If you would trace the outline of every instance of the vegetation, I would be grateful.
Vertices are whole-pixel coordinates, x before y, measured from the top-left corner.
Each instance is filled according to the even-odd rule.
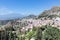
[[[60,15],[41,15],[37,17],[39,18],[46,17],[52,19],[53,18],[60,17]]]
[[[28,31],[25,32],[27,33],[22,33],[21,35],[21,32],[18,32],[18,34],[16,34],[16,31],[12,30],[13,28],[14,27],[10,28],[6,28],[6,30],[0,30],[0,39],[3,40],[31,40],[33,38],[35,40],[60,40],[60,29],[57,29],[57,28],[46,25],[45,26],[39,27],[35,28],[37,27],[33,27],[33,29]],[[8,31],[8,29],[9,29],[9,30]]]

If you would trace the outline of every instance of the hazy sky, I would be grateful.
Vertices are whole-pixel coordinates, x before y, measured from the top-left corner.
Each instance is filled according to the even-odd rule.
[[[26,15],[33,14],[37,15],[41,13],[43,11],[47,9],[49,9],[53,6],[60,6],[60,0],[0,0],[0,15],[13,14],[13,13],[18,14]]]

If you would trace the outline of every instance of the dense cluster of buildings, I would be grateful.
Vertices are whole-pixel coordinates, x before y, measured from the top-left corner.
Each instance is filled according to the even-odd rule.
[[[27,22],[26,25],[28,22],[28,25],[22,27],[21,31],[22,31],[26,30],[31,29],[34,27],[39,27],[40,26],[41,27],[43,25],[52,25],[50,26],[60,28],[60,18],[58,16],[57,18],[47,19],[42,19],[44,18],[40,19],[24,19],[26,20],[22,19],[24,20],[18,22],[21,22],[26,21]]]
[[[23,27],[19,30],[23,31],[26,31],[33,28],[34,27],[41,27],[43,25],[51,25],[52,27],[56,27],[60,29],[60,18],[58,17],[50,19],[49,18],[45,19],[46,18],[34,19],[27,19],[17,20],[14,25],[19,25],[19,27]],[[12,22],[8,22],[7,24],[1,27],[0,28],[0,29],[4,29],[6,25],[8,27],[11,26],[12,26],[11,23]]]

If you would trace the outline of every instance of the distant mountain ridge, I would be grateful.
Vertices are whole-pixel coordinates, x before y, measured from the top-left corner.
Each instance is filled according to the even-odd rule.
[[[23,19],[28,19],[37,17],[34,15],[30,15],[26,16],[15,14],[12,15],[12,14],[8,15],[5,15],[0,17],[0,25],[6,25],[7,23],[15,20],[15,21]]]
[[[25,19],[36,18],[36,15],[29,15],[24,17],[23,16],[23,20],[25,17]]]
[[[7,20],[16,19],[24,17],[24,15],[13,13],[12,14],[2,15],[0,15],[0,20]]]

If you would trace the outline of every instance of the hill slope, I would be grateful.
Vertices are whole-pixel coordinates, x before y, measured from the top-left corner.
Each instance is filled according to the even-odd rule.
[[[43,17],[58,17],[56,16],[60,17],[60,7],[59,6],[55,6],[53,7],[49,10],[44,10],[46,11],[42,12],[43,13],[39,15],[38,18]]]

